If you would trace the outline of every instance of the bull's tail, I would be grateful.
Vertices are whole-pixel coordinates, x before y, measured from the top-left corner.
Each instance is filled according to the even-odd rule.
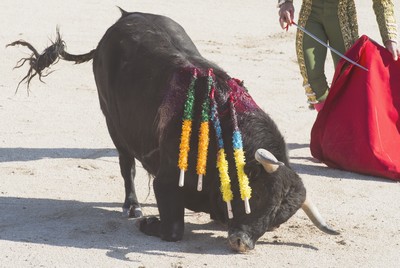
[[[60,58],[67,61],[72,61],[77,64],[89,61],[94,58],[95,49],[85,54],[77,55],[71,54],[65,51],[66,46],[64,41],[62,39],[58,28],[57,26],[56,33],[56,37],[55,41],[40,54],[37,51],[31,44],[23,40],[19,40],[11,43],[5,47],[19,45],[25,46],[32,51],[31,57],[23,58],[18,61],[16,66],[13,68],[19,68],[23,66],[25,62],[29,62],[30,67],[26,75],[18,84],[16,91],[17,91],[21,83],[25,81],[28,89],[32,78],[38,75],[40,81],[43,82],[41,77],[45,77],[51,73],[47,70],[51,67],[50,66],[57,63]]]
[[[60,57],[64,60],[69,61],[73,61],[77,64],[83,63],[89,61],[93,59],[95,51],[97,51],[94,49],[89,52],[84,54],[75,55],[69,53],[64,50],[63,49],[60,53]]]

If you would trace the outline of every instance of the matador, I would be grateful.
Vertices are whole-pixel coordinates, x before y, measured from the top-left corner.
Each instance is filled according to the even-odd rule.
[[[359,37],[356,9],[354,0],[303,0],[299,14],[298,25],[304,28],[329,45],[338,51],[344,54]],[[327,48],[323,46],[300,30],[298,30],[296,37],[296,48],[297,56],[306,96],[311,109],[318,109],[318,105],[323,103],[327,96],[329,91],[329,87],[325,73],[324,67],[327,53]],[[392,0],[372,0],[372,4],[383,43],[393,55],[396,61],[400,53],[397,47],[397,26],[394,11],[394,5]],[[281,26],[289,24],[293,21],[294,14],[293,0],[280,0],[278,3]],[[335,67],[340,59],[338,55],[331,53]]]

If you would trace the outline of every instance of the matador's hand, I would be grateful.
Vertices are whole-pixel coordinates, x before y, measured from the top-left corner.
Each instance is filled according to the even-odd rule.
[[[400,56],[400,49],[398,47],[396,42],[391,40],[387,40],[385,43],[385,46],[388,51],[393,55],[393,58],[396,62]]]
[[[294,19],[294,11],[295,11],[293,3],[291,1],[287,1],[280,6],[279,11],[279,21],[282,28],[283,29],[285,29],[287,26],[288,25],[292,24],[291,23]]]

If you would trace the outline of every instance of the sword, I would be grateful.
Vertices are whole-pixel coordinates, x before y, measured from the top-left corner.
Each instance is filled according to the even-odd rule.
[[[304,28],[300,26],[294,22],[291,22],[291,25],[295,25],[298,29],[305,33],[319,43],[329,49],[336,54],[342,58],[353,64],[366,71],[368,71],[368,69],[354,61],[349,58],[338,51],[327,44],[325,43],[313,34]],[[287,30],[289,25],[288,23]]]

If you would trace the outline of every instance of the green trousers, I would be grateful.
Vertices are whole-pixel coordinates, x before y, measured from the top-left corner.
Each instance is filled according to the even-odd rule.
[[[349,49],[358,38],[358,28],[356,7],[353,0],[302,0],[302,4],[299,16],[298,24],[306,29],[323,41],[328,43],[332,47],[342,53]],[[296,51],[300,70],[304,80],[303,85],[311,108],[317,103],[325,100],[329,89],[325,74],[324,67],[327,54],[327,49],[304,33],[298,29],[296,39]],[[392,0],[372,0],[373,6],[383,43],[389,40],[397,40],[397,25],[394,13],[394,5]],[[339,60],[339,56],[332,54],[335,66]]]
[[[345,53],[345,47],[338,16],[338,0],[312,0],[311,12],[306,20],[305,28],[316,36],[321,40],[342,53]],[[329,88],[324,68],[327,55],[327,48],[322,45],[310,37],[306,34],[303,34],[302,39],[297,42],[300,45],[303,52],[305,69],[308,85],[315,94],[316,101],[323,101],[327,96]],[[332,52],[333,62],[334,60],[335,68],[340,58],[340,57]]]

